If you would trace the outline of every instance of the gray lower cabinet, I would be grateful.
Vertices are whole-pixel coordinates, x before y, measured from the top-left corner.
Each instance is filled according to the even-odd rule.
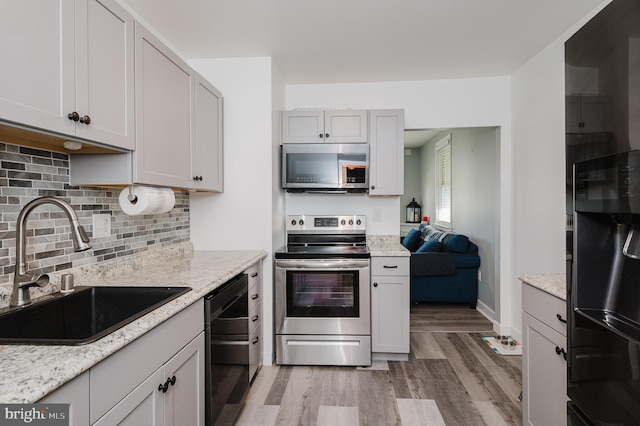
[[[372,280],[371,289],[371,298],[372,350],[374,359],[405,359],[410,349],[410,327],[409,323],[410,311],[409,257],[372,257],[371,262]]]
[[[249,322],[249,381],[252,382],[256,375],[262,364],[262,352],[263,345],[262,322],[262,302],[263,298],[262,291],[262,261],[259,261],[244,272],[248,275],[248,298],[249,310],[248,314]]]
[[[73,380],[38,402],[63,402],[71,404],[71,426],[100,425],[204,425],[204,309],[202,301],[198,301],[104,360]]]
[[[529,285],[525,284],[522,291],[523,321],[523,424],[539,426],[552,425],[566,425],[567,379],[567,365],[564,355],[567,349],[566,336],[566,302]]]

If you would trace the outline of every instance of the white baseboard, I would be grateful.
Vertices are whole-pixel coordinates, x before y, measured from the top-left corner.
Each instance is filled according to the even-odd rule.
[[[498,335],[510,336],[516,340],[520,342],[522,341],[522,334],[519,330],[514,330],[510,327],[505,327],[501,325],[499,321],[495,319],[495,311],[482,302],[478,300],[476,309],[484,316],[493,323],[493,331]]]

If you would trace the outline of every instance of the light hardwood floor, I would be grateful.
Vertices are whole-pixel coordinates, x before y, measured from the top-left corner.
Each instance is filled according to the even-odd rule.
[[[389,425],[521,425],[521,403],[517,400],[521,390],[521,356],[500,356],[493,352],[480,336],[493,335],[491,323],[476,311],[464,306],[413,305],[411,316],[411,354],[408,362],[376,362],[370,368],[341,367],[266,366],[262,368],[250,391],[244,408],[238,420],[237,425]]]

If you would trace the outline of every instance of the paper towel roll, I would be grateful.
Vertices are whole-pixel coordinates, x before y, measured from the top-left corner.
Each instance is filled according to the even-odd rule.
[[[131,216],[167,213],[175,206],[175,196],[173,190],[169,188],[162,188],[143,186],[135,186],[133,189],[133,194],[138,199],[134,202],[129,201],[128,197],[130,193],[130,188],[128,187],[122,190],[119,196],[119,203],[121,208],[124,213]]]

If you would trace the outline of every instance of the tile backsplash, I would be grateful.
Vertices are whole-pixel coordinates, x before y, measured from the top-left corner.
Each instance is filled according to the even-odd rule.
[[[69,186],[69,158],[67,154],[31,148],[0,142],[0,285],[12,281],[15,264],[15,230],[17,216],[24,205],[35,198],[43,196],[54,196],[62,198],[71,204],[78,216],[80,223],[86,230],[91,241],[92,249],[84,252],[74,252],[69,233],[70,227],[65,214],[57,207],[50,205],[39,206],[30,215],[27,222],[27,252],[28,272],[47,273],[132,255],[154,248],[167,246],[190,241],[189,192],[175,192],[176,204],[170,213],[156,215],[128,216],[120,210],[118,199],[121,188],[89,187]],[[102,238],[93,238],[92,214],[111,214],[111,236]]]

